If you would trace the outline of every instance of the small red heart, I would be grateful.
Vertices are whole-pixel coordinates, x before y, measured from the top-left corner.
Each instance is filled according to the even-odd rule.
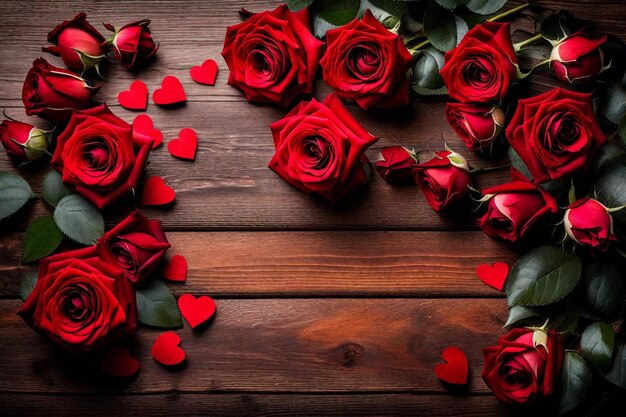
[[[476,273],[480,280],[486,284],[499,291],[502,291],[506,281],[509,272],[509,268],[508,264],[501,262],[497,262],[492,265],[486,264],[479,265],[476,270]]]
[[[173,332],[169,331],[161,334],[155,342],[151,350],[151,354],[154,360],[163,365],[170,366],[175,366],[181,364],[185,359],[185,351],[179,347],[181,340],[179,336]]]
[[[133,139],[154,139],[152,149],[154,149],[161,145],[163,140],[163,133],[159,130],[153,127],[153,122],[150,116],[146,114],[141,114],[136,117],[133,121]]]
[[[161,88],[154,91],[152,96],[155,104],[162,106],[169,106],[178,105],[186,102],[186,95],[182,85],[176,77],[172,76],[166,76],[162,81]]]
[[[198,83],[203,84],[209,85],[213,86],[215,82],[217,76],[218,68],[217,64],[213,59],[208,59],[200,66],[194,66],[190,71],[190,75],[193,80]]]
[[[148,90],[146,84],[139,80],[136,80],[131,83],[129,90],[121,91],[118,95],[118,101],[120,105],[127,109],[132,110],[145,110],[147,106],[148,96]]]
[[[136,358],[132,357],[128,348],[124,346],[117,345],[109,347],[104,353],[101,360],[101,366],[100,368],[102,372],[108,375],[116,377],[129,377],[134,375],[139,371],[140,365],[139,361]]]
[[[166,185],[162,177],[156,176],[151,176],[146,179],[144,185],[141,203],[144,205],[153,206],[159,206],[171,203],[175,198],[175,191],[170,187]]]
[[[179,138],[173,140],[168,143],[168,149],[171,155],[183,159],[192,161],[195,160],[195,156],[197,147],[197,136],[194,130],[190,128],[183,128],[179,134]]]
[[[187,273],[187,266],[186,259],[181,255],[175,254],[170,260],[162,269],[162,274],[167,280],[177,282],[185,282]]]
[[[436,365],[435,370],[435,375],[441,380],[447,383],[454,384],[468,384],[468,375],[469,369],[467,357],[463,351],[457,347],[452,346],[447,348],[442,352],[441,357],[446,363]]]
[[[190,294],[185,294],[178,298],[178,304],[180,312],[193,329],[207,321],[213,316],[216,310],[216,306],[215,302],[211,297],[203,296],[196,298]]]

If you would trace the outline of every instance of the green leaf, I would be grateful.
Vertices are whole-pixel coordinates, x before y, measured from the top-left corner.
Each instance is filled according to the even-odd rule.
[[[623,146],[626,146],[626,114],[622,116],[622,117],[619,124],[619,133],[621,141]]]
[[[45,176],[43,183],[43,197],[46,202],[52,206],[56,207],[61,199],[71,194],[70,190],[62,183],[62,175],[54,170]]]
[[[565,355],[561,376],[561,396],[559,400],[559,414],[562,415],[576,408],[584,399],[591,385],[592,377],[591,369],[585,360],[581,356],[574,352],[568,351]]]
[[[318,15],[314,13],[311,20],[312,33],[319,39],[323,38],[328,30],[331,30],[339,27],[328,22],[323,19]]]
[[[588,326],[584,331],[581,337],[581,350],[583,355],[589,362],[598,367],[605,369],[611,364],[614,344],[614,330],[609,324],[602,322],[597,322]]]
[[[0,220],[1,220],[15,213],[31,199],[35,196],[32,191],[30,186],[21,176],[7,172],[0,172]]]
[[[539,32],[546,38],[552,42],[556,43],[565,37],[580,30],[585,26],[585,22],[572,16],[567,11],[560,11],[545,18],[541,23]]]
[[[414,91],[419,94],[435,94],[434,91],[442,91],[442,94],[447,94],[447,89],[440,75],[440,70],[443,66],[444,62],[444,57],[443,53],[433,47],[429,47],[418,51],[414,54],[414,62],[411,73],[411,84]]]
[[[63,239],[63,234],[56,224],[53,216],[41,216],[32,221],[27,230],[24,237],[24,249],[23,262],[28,263],[46,256],[54,252]]]
[[[360,0],[319,0],[315,2],[314,7],[317,14],[324,20],[333,25],[340,26],[344,25],[356,18],[360,8]]]
[[[369,3],[382,10],[397,18],[401,18],[407,11],[409,2],[404,1],[392,0],[369,0]]]
[[[614,141],[610,141],[600,148],[595,157],[589,170],[592,178],[598,177],[598,175],[604,168],[616,163],[626,165],[626,154],[623,149]]]
[[[482,15],[489,15],[494,13],[500,10],[505,4],[507,0],[470,0],[466,6],[469,10],[475,13]]]
[[[626,92],[623,88],[616,84],[611,84],[603,93],[600,100],[599,112],[608,120],[618,126],[626,113]]]
[[[285,0],[285,4],[288,6],[291,11],[297,11],[305,8],[310,6],[314,1],[315,0]]]
[[[457,20],[452,12],[444,8],[435,6],[428,9],[425,14],[424,19],[424,29],[427,37],[435,48],[445,52],[454,48],[457,44]]]
[[[19,286],[20,296],[24,302],[32,292],[35,287],[38,279],[38,274],[35,272],[27,272],[24,276],[20,282],[20,288]]]
[[[551,194],[558,200],[563,196],[567,195],[571,183],[569,177],[564,177],[559,179],[546,182],[538,185]],[[511,146],[507,151],[511,164],[511,166],[517,170],[523,175],[530,180],[532,180],[532,175],[524,162]]]
[[[551,304],[562,299],[572,291],[580,279],[581,275],[581,262],[573,253],[560,251],[557,247],[543,246],[532,250],[522,257],[512,268],[507,281],[507,293],[508,303],[510,307],[518,305],[529,306],[541,306]]]
[[[538,317],[542,315],[542,313],[536,309],[528,307],[522,306],[514,306],[509,310],[509,314],[507,322],[505,323],[503,327],[508,327],[524,321],[530,318]]]
[[[609,382],[626,390],[626,344],[621,343],[616,345],[613,358],[610,367],[604,372],[600,372],[603,377]]]
[[[54,219],[60,230],[67,236],[76,242],[88,245],[95,244],[97,240],[104,234],[104,222],[102,216],[96,207],[79,195],[73,194],[61,199],[54,212]]]
[[[455,8],[465,4],[470,0],[435,0],[435,2],[441,6],[450,10],[456,9]]]
[[[168,288],[163,282],[156,280],[152,280],[145,286],[137,289],[136,293],[138,321],[149,326],[164,328],[178,328],[183,326],[182,318],[178,309],[176,301]]]
[[[622,162],[612,164],[604,169],[600,175],[596,180],[594,184],[594,189],[597,194],[597,198],[604,206],[611,208],[619,207],[626,204],[626,165]],[[613,218],[622,224],[626,224],[626,210],[621,210],[611,214]]]
[[[604,263],[595,263],[586,266],[583,272],[585,288],[585,295],[587,303],[596,310],[613,319],[617,319],[625,303],[624,296],[624,286],[623,277],[621,271],[613,265]]]

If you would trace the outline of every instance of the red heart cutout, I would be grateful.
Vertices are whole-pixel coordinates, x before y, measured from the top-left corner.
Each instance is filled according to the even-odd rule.
[[[175,254],[170,260],[162,269],[162,275],[168,280],[176,282],[185,282],[187,273],[187,266],[186,259],[181,255]]]
[[[144,185],[141,203],[144,205],[153,206],[159,206],[171,203],[175,198],[175,191],[170,187],[166,185],[162,177],[156,176],[151,176],[146,179]]]
[[[186,102],[186,95],[182,85],[176,77],[172,76],[166,76],[162,81],[161,88],[154,91],[152,96],[155,104],[162,106],[169,106],[178,105]]]
[[[148,96],[148,90],[146,84],[139,80],[136,80],[131,83],[129,90],[121,91],[118,95],[118,101],[121,106],[127,109],[132,110],[145,110],[147,106]]]
[[[133,121],[133,139],[154,139],[152,149],[154,149],[161,145],[163,140],[163,133],[159,130],[153,127],[153,122],[150,116],[146,114],[141,114],[136,117]]]
[[[185,359],[185,351],[179,347],[181,340],[179,336],[173,332],[169,331],[161,334],[155,342],[151,350],[151,354],[154,360],[163,365],[170,366],[175,366],[181,364]]]
[[[476,273],[480,280],[486,284],[499,291],[502,291],[509,273],[509,268],[508,264],[501,262],[497,262],[492,265],[486,264],[479,265],[476,270]]]
[[[190,71],[190,75],[193,80],[198,83],[203,84],[209,85],[213,86],[215,82],[217,76],[218,68],[217,64],[213,59],[208,59],[200,66],[194,66]]]
[[[139,361],[135,358],[131,356],[129,349],[126,346],[110,346],[104,353],[101,360],[101,364],[100,368],[102,372],[108,375],[116,377],[129,377],[134,375],[139,371],[140,365]]]
[[[203,296],[196,298],[190,294],[185,294],[178,298],[178,305],[181,313],[193,329],[209,320],[214,314],[216,310],[216,306],[215,302],[211,297]]]
[[[195,160],[195,156],[197,147],[197,136],[194,130],[190,128],[183,128],[179,134],[179,138],[173,140],[168,143],[168,149],[171,155],[183,159],[192,161]]]
[[[463,351],[457,347],[452,346],[447,348],[442,352],[441,357],[446,363],[436,365],[435,370],[435,375],[441,380],[447,383],[454,384],[468,384],[468,374],[469,370],[467,357]]]

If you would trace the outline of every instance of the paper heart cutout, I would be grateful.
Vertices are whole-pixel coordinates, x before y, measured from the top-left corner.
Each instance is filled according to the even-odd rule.
[[[178,79],[173,76],[166,76],[161,83],[161,88],[154,91],[152,97],[155,104],[162,106],[173,106],[182,104],[186,102],[186,95],[182,85]]]
[[[218,69],[217,62],[212,59],[208,59],[201,64],[201,66],[194,66],[190,71],[190,75],[193,80],[198,83],[212,86],[215,84],[215,80],[217,76]]]
[[[163,133],[159,130],[153,127],[153,120],[149,115],[145,114],[141,114],[136,117],[133,121],[133,138],[146,139],[153,139],[154,141],[152,147],[154,149],[161,145],[163,140]]]
[[[168,150],[172,156],[191,161],[195,160],[195,158],[197,147],[197,136],[194,130],[190,128],[183,128],[179,134],[179,138],[171,140],[168,144]]]
[[[101,360],[101,364],[100,368],[102,372],[108,375],[116,377],[130,377],[134,375],[139,371],[140,365],[139,361],[136,358],[132,357],[128,348],[124,346],[117,345],[109,347],[104,353]]]
[[[501,262],[497,262],[492,265],[486,264],[479,265],[476,270],[476,273],[480,280],[486,284],[499,291],[503,290],[509,272],[509,268],[508,264]]]
[[[203,296],[196,298],[190,294],[185,294],[178,298],[179,309],[181,313],[193,329],[207,322],[214,314],[216,310],[216,306],[215,302],[211,297]]]
[[[169,331],[161,334],[155,342],[151,350],[151,354],[154,360],[163,365],[170,366],[175,366],[181,364],[185,359],[185,351],[179,347],[181,340],[177,334],[171,331]]]
[[[187,274],[187,266],[186,259],[181,255],[175,254],[170,260],[162,269],[162,274],[167,280],[177,282],[185,282]]]
[[[158,176],[151,176],[146,179],[144,184],[141,203],[148,206],[159,206],[171,203],[175,198],[175,191],[170,187],[166,185],[164,179]]]
[[[147,108],[148,94],[148,90],[146,84],[139,80],[136,80],[131,83],[129,90],[121,91],[118,95],[118,101],[121,106],[129,110],[144,110]]]
[[[441,357],[446,363],[436,365],[435,370],[435,374],[440,380],[450,384],[464,385],[468,383],[468,379],[469,367],[467,358],[464,352],[457,347],[452,346],[447,348],[442,352]]]

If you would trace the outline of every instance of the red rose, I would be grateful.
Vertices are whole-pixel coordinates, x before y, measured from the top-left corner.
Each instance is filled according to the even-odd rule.
[[[72,352],[85,353],[132,333],[137,327],[135,295],[131,282],[125,279],[121,270],[106,263],[97,257],[97,251],[95,245],[83,249],[62,253],[43,259],[40,263],[38,280],[35,288],[18,311],[19,315],[35,330]]]
[[[412,63],[412,57],[399,36],[386,29],[368,10],[362,19],[356,19],[344,26],[328,31],[326,37],[328,48],[321,62],[324,81],[335,90],[340,98],[355,101],[363,109],[374,107],[386,108],[409,104],[409,82],[406,74]]]
[[[113,114],[105,104],[95,108],[74,113],[65,129],[57,138],[57,145],[50,164],[61,173],[63,182],[102,209],[128,193],[137,186],[143,171],[153,143],[152,139],[132,138],[131,126]]]
[[[607,208],[595,199],[585,198],[577,201],[568,208],[564,216],[564,225],[567,235],[577,243],[602,251],[605,251],[609,248],[610,242],[618,240],[613,230],[613,219]]]
[[[0,141],[6,150],[8,155],[18,161],[25,162],[36,160],[48,153],[49,141],[48,132],[29,124],[10,120],[3,120],[0,126]]]
[[[139,212],[135,211],[103,236],[97,243],[99,256],[105,261],[122,269],[126,277],[135,284],[139,284],[146,279],[163,258],[170,246],[163,230],[160,220],[149,220]]]
[[[465,158],[458,153],[447,151],[436,152],[435,157],[425,163],[414,166],[414,179],[422,191],[432,209],[438,212],[447,209],[456,202],[465,198],[469,193],[469,187],[472,183],[469,166]]]
[[[392,147],[386,147],[381,149],[381,154],[382,160],[377,161],[375,165],[381,177],[386,181],[390,183],[400,183],[408,181],[412,179],[413,167],[416,162],[414,158],[408,150],[401,146],[396,146]]]
[[[517,58],[511,40],[509,24],[505,23],[486,22],[471,29],[456,48],[446,53],[444,66],[441,71],[441,75],[448,88],[450,97],[464,103],[473,102],[485,103],[505,97],[511,85],[517,79]]]
[[[323,43],[315,38],[310,31],[308,8],[293,14],[285,4],[272,11],[253,14],[248,20],[227,28],[222,54],[230,71],[228,84],[242,91],[248,101],[259,103],[272,103],[286,108],[297,95],[312,93],[315,76],[323,48]]]
[[[92,97],[97,93],[101,86],[91,87],[87,81],[68,70],[50,65],[44,58],[38,58],[33,63],[33,67],[29,70],[23,86],[22,97],[27,115],[37,115],[52,121],[63,121],[69,118],[75,109],[84,109],[90,106]]]
[[[94,66],[97,68],[104,55],[105,38],[92,26],[87,22],[85,13],[79,13],[71,21],[64,21],[48,34],[48,41],[56,46],[42,48],[43,52],[48,52],[61,57],[64,63],[71,69],[78,72],[82,72]]]
[[[506,335],[500,338],[497,346],[493,346],[483,349],[484,365],[482,376],[485,382],[499,400],[509,404],[526,404],[552,394],[559,377],[565,354],[564,347],[560,335],[554,331],[544,332],[540,330],[536,331],[523,328],[515,328]]]
[[[527,181],[515,181],[485,189],[482,192],[488,202],[487,211],[480,221],[481,228],[490,237],[516,242],[521,238],[535,225],[550,213],[556,214],[558,210],[557,202],[550,194],[534,183]]]
[[[309,102],[302,101],[284,118],[271,125],[276,152],[268,166],[286,181],[305,192],[319,194],[333,203],[353,189],[363,185],[367,182],[369,171],[368,161],[364,154],[365,150],[378,139],[371,135],[350,115],[335,94],[329,94],[322,104],[314,99]]]
[[[485,149],[492,145],[495,139],[499,137],[505,122],[505,117],[503,112],[499,107],[490,105],[473,105],[458,103],[448,103],[445,110],[446,116],[449,123],[459,136],[465,143],[468,149],[476,151]]]
[[[597,124],[590,95],[557,88],[537,96],[519,100],[518,106],[514,115],[506,130],[506,136],[511,145],[525,163],[536,182],[540,183],[557,179],[587,167],[593,159],[595,154],[606,141],[605,136]]]
[[[606,41],[606,36],[596,39],[592,38],[587,34],[583,32],[578,32],[562,39],[552,50],[550,58],[550,62],[552,69],[558,78],[572,84],[590,79],[601,73],[603,69],[603,53],[600,48]]]
[[[109,23],[104,26],[111,31],[116,32],[111,43],[114,59],[120,62],[123,67],[128,70],[135,70],[146,65],[154,56],[157,52],[158,46],[152,38],[151,33],[149,28],[150,20],[145,19],[130,23],[125,25],[119,30]]]

